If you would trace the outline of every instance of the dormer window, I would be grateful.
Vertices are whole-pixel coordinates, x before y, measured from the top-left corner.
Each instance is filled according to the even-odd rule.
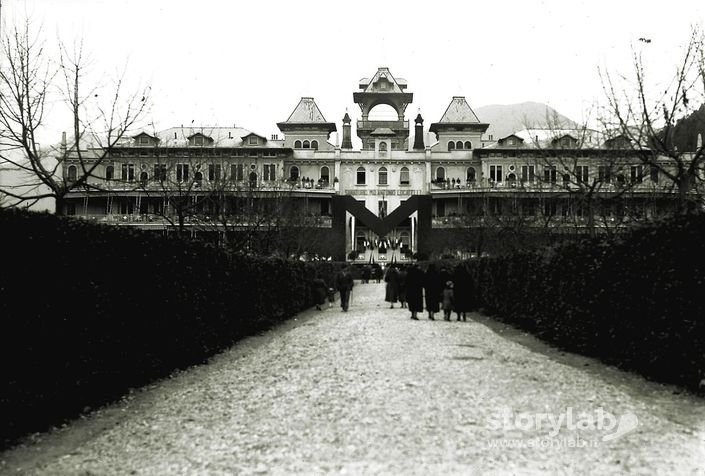
[[[516,144],[516,140],[514,138],[510,138],[508,141],[508,145],[513,146],[517,145]]]
[[[258,145],[258,137],[253,135],[249,137],[248,142],[249,145]]]
[[[140,136],[139,141],[139,145],[149,145],[150,143],[149,137],[145,136]]]
[[[196,136],[194,139],[194,145],[199,146],[203,146],[204,144],[204,138],[201,136]]]

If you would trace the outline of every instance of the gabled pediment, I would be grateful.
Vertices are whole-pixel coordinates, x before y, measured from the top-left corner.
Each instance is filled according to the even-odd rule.
[[[245,146],[260,146],[265,145],[267,141],[266,137],[260,135],[252,132],[242,137],[244,147]]]
[[[200,132],[191,135],[187,137],[189,145],[200,146],[210,145],[214,142],[213,138],[204,134]]]
[[[560,136],[553,139],[551,143],[552,147],[567,148],[576,148],[578,145],[578,139],[570,134],[564,134]]]
[[[505,137],[498,140],[498,145],[511,147],[515,146],[519,146],[524,143],[524,139],[514,134],[510,134],[510,135]]]
[[[136,145],[148,146],[152,146],[156,145],[161,141],[158,137],[151,135],[145,132],[141,132],[133,137]]]
[[[380,67],[373,78],[370,79],[364,78],[360,80],[359,87],[365,92],[392,93],[402,93],[407,85],[406,81],[400,78],[399,81],[393,76],[387,67]]]

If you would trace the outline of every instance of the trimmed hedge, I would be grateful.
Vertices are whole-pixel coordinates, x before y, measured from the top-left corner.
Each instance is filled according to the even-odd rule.
[[[0,419],[3,423],[0,435],[5,446],[27,432],[38,431],[76,415],[85,409],[119,398],[129,389],[170,374],[173,370],[200,363],[238,339],[267,328],[314,304],[311,282],[317,273],[330,284],[340,264],[332,262],[306,263],[273,258],[230,254],[209,244],[52,216],[0,209],[0,242],[4,251],[0,276],[0,314],[3,328],[0,339],[4,389],[0,398]]]
[[[633,231],[614,240],[597,239],[568,243],[536,252],[520,252],[506,256],[465,262],[473,271],[478,306],[498,319],[520,327],[564,349],[596,357],[622,368],[633,370],[655,380],[696,389],[705,375],[705,216],[677,217]]]

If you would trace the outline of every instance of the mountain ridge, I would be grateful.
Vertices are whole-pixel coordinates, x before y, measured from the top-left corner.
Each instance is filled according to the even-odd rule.
[[[491,136],[495,140],[505,137],[517,131],[527,128],[545,128],[549,127],[562,128],[572,128],[577,127],[577,123],[548,105],[544,103],[532,101],[526,101],[521,103],[509,104],[492,104],[473,108],[481,122],[489,124],[485,137]]]

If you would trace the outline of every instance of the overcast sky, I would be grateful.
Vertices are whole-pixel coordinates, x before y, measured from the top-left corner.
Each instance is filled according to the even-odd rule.
[[[464,95],[472,107],[528,101],[545,102],[575,120],[582,121],[584,112],[603,97],[598,67],[627,72],[632,48],[643,50],[647,62],[662,72],[673,70],[680,47],[687,41],[690,25],[704,22],[705,2],[697,0],[643,1],[504,1],[466,2],[437,0],[433,2],[367,1],[318,1],[115,0],[1,0],[5,24],[16,14],[28,13],[36,23],[41,22],[48,41],[53,44],[58,36],[68,42],[81,38],[92,59],[90,66],[95,74],[107,77],[126,67],[128,80],[151,85],[153,106],[150,118],[159,128],[193,124],[228,126],[234,124],[264,134],[277,133],[276,122],[286,120],[301,96],[313,96],[327,120],[339,123],[347,107],[353,119],[359,118],[359,109],[351,99],[361,77],[371,77],[379,66],[388,66],[394,76],[406,79],[415,101],[407,110],[407,117],[414,117],[419,107],[427,123],[438,121],[454,95]],[[51,129],[62,130],[59,120],[52,119]]]

